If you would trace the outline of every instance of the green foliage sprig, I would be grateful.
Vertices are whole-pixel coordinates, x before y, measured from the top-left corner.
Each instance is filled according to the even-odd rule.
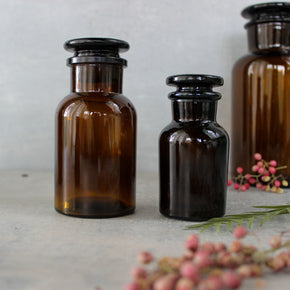
[[[202,232],[212,227],[216,227],[216,232],[219,232],[221,225],[227,225],[228,230],[231,231],[233,224],[241,225],[246,222],[248,223],[248,228],[251,228],[253,222],[257,220],[257,219],[261,219],[260,226],[262,226],[266,221],[271,220],[278,215],[286,214],[290,214],[290,205],[289,203],[285,205],[261,206],[252,206],[255,208],[262,209],[266,209],[263,211],[256,211],[239,214],[233,215],[227,215],[223,217],[219,218],[213,218],[208,220],[208,221],[197,224],[192,225],[185,227],[188,229],[201,229],[201,233]]]

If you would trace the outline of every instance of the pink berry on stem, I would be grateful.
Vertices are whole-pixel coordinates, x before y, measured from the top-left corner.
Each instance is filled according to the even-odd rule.
[[[248,181],[251,177],[251,174],[247,173],[245,176],[245,177]]]
[[[269,167],[269,171],[271,174],[275,174],[276,172],[276,168],[272,167]]]
[[[257,165],[253,165],[255,166],[252,166],[252,170],[253,172],[257,172],[259,168]]]
[[[228,180],[227,185],[230,186],[232,185],[232,180]]]
[[[180,271],[180,273],[182,277],[191,279],[193,281],[197,284],[198,283],[199,283],[201,276],[200,278],[200,273],[197,267],[191,262],[186,262],[181,266]]]
[[[249,183],[245,183],[245,184],[247,191],[250,187],[250,184]]]
[[[243,193],[244,192],[247,190],[247,186],[246,185],[242,185],[240,189]]]
[[[272,248],[277,248],[281,246],[282,244],[282,238],[279,236],[274,236],[270,239],[269,243]]]
[[[263,187],[264,186],[260,183],[257,183],[256,186],[258,189],[262,189]]]
[[[241,226],[237,226],[234,230],[233,233],[235,237],[235,238],[240,239],[244,238],[247,234],[247,231],[245,227]]]
[[[153,289],[156,290],[170,290],[175,289],[175,285],[178,279],[178,275],[174,273],[169,273],[163,276],[162,276],[155,281],[153,285]]]
[[[222,274],[222,280],[224,285],[230,289],[234,289],[239,288],[241,284],[241,279],[233,272],[231,271],[227,271]]]
[[[265,177],[270,175],[270,174],[267,170],[263,175],[264,177],[265,175]]]
[[[234,185],[234,189],[238,190],[240,187],[238,183],[235,183]]]
[[[263,165],[264,165],[262,161],[258,161],[260,162],[257,162],[257,166],[259,167],[263,167]]]
[[[230,246],[230,252],[238,253],[242,251],[243,247],[243,245],[239,240],[235,240],[235,242],[234,240]]]
[[[147,264],[151,263],[154,259],[153,255],[149,252],[145,251],[141,251],[143,252],[140,252],[137,258],[139,262],[143,264]]]
[[[262,159],[262,155],[259,153],[255,153],[254,156],[255,160],[259,161],[260,160]]]
[[[204,251],[197,251],[194,257],[193,263],[200,269],[206,268],[206,267],[210,266],[212,261],[211,260],[209,253]]]
[[[277,166],[277,161],[276,160],[272,160],[269,162],[270,166],[275,167]]]
[[[193,234],[191,234],[187,239],[185,244],[185,248],[188,250],[192,251],[196,251],[198,247],[199,243],[199,239],[197,235]]]
[[[236,169],[239,174],[241,174],[243,172],[243,168],[241,167],[237,167],[237,169]]]
[[[256,180],[255,178],[250,178],[249,181],[250,184],[255,184]]]
[[[178,290],[193,290],[195,285],[195,284],[191,279],[185,278],[180,278],[175,286],[175,289]]]
[[[275,184],[276,187],[280,187],[281,186],[281,182],[279,180],[275,180],[274,184]]]
[[[259,175],[260,174],[263,174],[265,171],[266,170],[262,167],[261,166],[258,170]]]

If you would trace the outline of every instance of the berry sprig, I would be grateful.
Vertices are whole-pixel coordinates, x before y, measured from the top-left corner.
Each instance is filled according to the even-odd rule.
[[[257,163],[252,166],[252,170],[254,174],[247,173],[243,175],[244,168],[238,166],[236,170],[239,175],[235,176],[232,180],[228,180],[228,186],[234,185],[234,189],[239,190],[243,192],[249,189],[251,185],[255,185],[259,189],[266,191],[271,191],[274,193],[283,193],[281,186],[288,187],[288,182],[282,174],[276,175],[277,171],[287,168],[287,166],[281,166],[277,167],[277,160],[272,160],[268,162],[262,159],[262,155],[259,153],[255,153],[254,157]]]
[[[205,242],[201,244],[197,235],[191,234],[185,242],[185,253],[179,257],[162,257],[153,267],[154,257],[150,252],[141,252],[138,256],[138,260],[143,266],[139,266],[133,269],[132,273],[133,281],[126,286],[124,290],[211,290],[234,289],[240,288],[244,279],[255,277],[260,277],[264,275],[264,271],[267,267],[274,273],[285,271],[290,272],[290,239],[285,240],[285,235],[289,234],[290,230],[282,232],[278,236],[274,236],[269,240],[270,248],[266,250],[258,249],[252,244],[246,245],[240,241],[250,233],[242,226],[237,226],[233,232],[235,239],[229,246],[223,243]],[[259,283],[265,284],[264,280],[259,279]],[[144,266],[151,264],[149,269]]]

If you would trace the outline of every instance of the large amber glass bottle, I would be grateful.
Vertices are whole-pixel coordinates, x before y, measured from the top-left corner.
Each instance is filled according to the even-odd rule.
[[[238,60],[233,69],[233,75],[232,132],[232,170],[234,171],[237,166],[243,166],[247,172],[251,172],[251,165],[254,162],[253,157],[254,153],[258,152],[262,154],[263,158],[268,161],[275,159],[281,165],[287,165],[288,168],[280,172],[286,175],[289,181],[290,173],[290,3],[278,3],[267,3],[250,6],[243,10],[242,16],[251,20],[244,27],[247,29],[250,54]]]
[[[211,89],[215,86],[220,86],[224,83],[221,77],[206,75],[178,75],[167,78],[167,84],[177,86],[177,90],[169,94],[172,104],[173,120],[161,133],[159,146],[160,166],[160,211],[164,216],[186,220],[199,221],[221,216],[225,213],[227,183],[228,155],[229,144],[228,136],[224,129],[216,123],[217,102],[222,96]]]
[[[128,43],[121,40],[100,38],[86,38],[67,41],[64,46],[66,50],[73,51],[75,55],[68,59],[68,64],[71,68],[72,76],[72,92],[59,103],[56,115],[56,157],[55,188],[55,209],[63,214],[81,217],[109,217],[125,215],[134,212],[135,206],[135,168],[136,134],[136,113],[132,104],[122,93],[122,78],[123,68],[126,64],[126,60],[119,58],[119,51],[125,51],[129,49]]]

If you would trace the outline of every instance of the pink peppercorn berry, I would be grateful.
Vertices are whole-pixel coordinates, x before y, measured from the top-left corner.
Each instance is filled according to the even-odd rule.
[[[260,174],[263,174],[265,171],[266,170],[262,167],[261,166],[258,170],[259,175]]]
[[[244,192],[247,190],[247,186],[246,185],[242,185],[240,189],[243,193]]]
[[[241,284],[241,279],[233,272],[231,271],[227,271],[222,274],[222,280],[224,285],[230,289],[234,289],[239,288]]]
[[[245,176],[245,177],[248,181],[251,177],[251,174],[247,173]]]
[[[140,252],[138,256],[138,261],[143,264],[147,264],[151,263],[154,259],[153,255],[149,252],[145,251],[141,252]]]
[[[261,161],[257,162],[257,164],[258,167],[263,167],[264,165],[265,164]]]
[[[241,174],[243,172],[243,168],[241,167],[237,167],[237,169],[236,169],[239,174]]]
[[[275,180],[274,184],[275,184],[276,187],[280,187],[281,186],[281,182],[279,180]]]
[[[230,186],[232,185],[232,180],[228,180],[227,185]]]
[[[269,243],[272,248],[277,248],[281,246],[282,244],[282,240],[280,236],[274,236],[270,239]]]
[[[238,183],[235,183],[234,185],[234,189],[238,190],[240,187]]]
[[[276,168],[272,167],[269,167],[269,171],[271,174],[275,174],[276,172]]]
[[[193,281],[197,284],[198,283],[199,283],[201,277],[198,269],[192,262],[186,262],[181,266],[180,271],[180,273],[182,277],[191,279]]]
[[[259,161],[260,160],[262,159],[262,155],[259,153],[255,153],[254,156],[255,160]]]
[[[264,186],[260,183],[257,183],[256,186],[258,189],[262,189],[263,187]]]
[[[195,283],[191,280],[187,278],[180,278],[175,286],[175,289],[178,290],[190,290],[194,289]]]
[[[255,166],[252,166],[252,170],[253,172],[257,172],[259,168],[257,165],[253,165]]]
[[[245,227],[241,226],[237,226],[234,230],[233,233],[235,237],[235,238],[240,239],[244,238],[247,234],[247,231]]]
[[[193,234],[191,234],[187,239],[185,244],[185,248],[188,250],[192,251],[196,251],[198,247],[199,243],[199,239],[197,235]]]
[[[269,162],[270,166],[275,167],[277,166],[277,161],[276,160],[272,160]]]
[[[197,251],[194,257],[193,263],[200,269],[202,269],[210,266],[211,264],[211,259],[209,253],[205,251]]]

